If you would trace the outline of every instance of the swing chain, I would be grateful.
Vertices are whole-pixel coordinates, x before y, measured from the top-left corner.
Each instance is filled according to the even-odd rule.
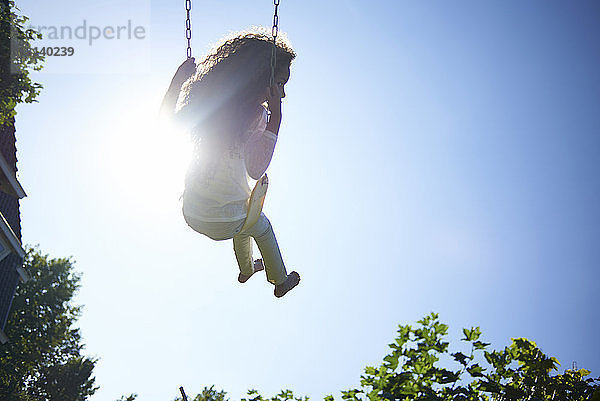
[[[275,82],[275,70],[277,58],[276,45],[276,40],[278,33],[279,28],[278,23],[279,23],[278,8],[280,0],[274,0],[274,9],[273,24],[272,29],[273,43],[271,55],[271,69],[270,82],[270,86],[273,86]]]
[[[186,12],[187,12],[186,21],[186,30],[187,48],[186,52],[187,56],[188,59],[192,57],[191,39],[192,35],[191,28],[191,20],[190,15],[191,9],[192,3],[191,5],[191,0],[185,0]]]

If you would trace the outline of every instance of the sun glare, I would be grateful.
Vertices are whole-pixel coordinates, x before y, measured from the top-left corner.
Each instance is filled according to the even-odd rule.
[[[157,103],[153,101],[141,101],[137,99],[135,104],[128,104],[118,108],[118,114],[115,119],[114,129],[108,139],[106,158],[111,167],[111,179],[122,197],[145,209],[159,210],[165,207],[171,207],[173,202],[177,202],[183,191],[183,182],[186,169],[191,156],[191,143],[186,134],[177,130],[166,121],[159,119]]]

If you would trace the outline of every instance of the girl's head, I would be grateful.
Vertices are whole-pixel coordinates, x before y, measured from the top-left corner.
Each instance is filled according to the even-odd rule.
[[[266,91],[269,85],[271,73],[271,57],[273,46],[272,37],[263,30],[239,33],[225,38],[218,43],[204,60],[198,64],[196,74],[183,86],[177,109],[188,118],[192,118],[196,124],[196,130],[201,137],[217,135],[223,139],[237,137],[250,123],[256,117],[265,98]],[[275,84],[280,84],[289,77],[289,67],[296,55],[284,35],[278,37],[276,44]]]

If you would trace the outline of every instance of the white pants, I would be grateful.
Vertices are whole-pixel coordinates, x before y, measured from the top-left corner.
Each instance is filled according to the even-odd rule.
[[[205,222],[189,217],[184,216],[188,225],[193,229],[198,232],[205,235],[214,240],[222,240],[233,239],[234,250],[240,272],[244,275],[251,275],[253,272],[252,246],[251,237],[255,240],[261,254],[265,268],[268,281],[276,285],[283,283],[287,279],[287,274],[277,242],[270,222],[262,212],[256,224],[243,231],[241,229],[244,223],[244,219],[231,222]]]

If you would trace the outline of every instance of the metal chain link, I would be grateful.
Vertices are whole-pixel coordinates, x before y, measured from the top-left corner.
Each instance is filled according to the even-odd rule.
[[[191,20],[190,15],[191,9],[192,3],[191,5],[191,0],[185,0],[186,12],[187,12],[186,21],[185,26],[186,24],[186,30],[187,48],[186,52],[187,56],[188,59],[192,57],[191,39],[192,35],[191,28]]]
[[[270,82],[270,86],[273,86],[275,82],[275,70],[277,58],[276,45],[276,40],[278,33],[279,28],[278,26],[279,20],[278,11],[278,7],[281,0],[274,0],[274,9],[273,24],[272,29],[273,43],[271,55],[271,69]]]

